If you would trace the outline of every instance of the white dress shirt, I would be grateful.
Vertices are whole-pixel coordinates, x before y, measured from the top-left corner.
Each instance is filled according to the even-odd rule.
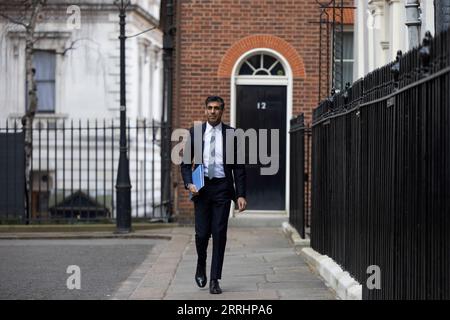
[[[208,168],[210,156],[210,140],[213,133],[215,136],[215,158],[214,156],[215,161],[214,178],[221,178],[225,177],[223,162],[223,144],[222,127],[222,123],[220,123],[214,127],[207,122],[206,125],[206,129],[204,135],[204,143],[203,158],[204,172],[205,176],[208,176]]]

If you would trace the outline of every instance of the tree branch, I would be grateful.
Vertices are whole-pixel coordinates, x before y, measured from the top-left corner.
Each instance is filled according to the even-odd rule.
[[[43,5],[45,5],[46,0],[35,0],[32,2],[36,1],[34,7],[33,5],[33,10],[30,17],[29,23],[27,27],[27,30],[32,30],[32,32],[34,32],[38,15]]]
[[[74,46],[77,42],[85,40],[92,41],[91,39],[87,38],[81,38],[77,39],[73,41],[71,41],[71,43],[69,47],[64,49],[64,51],[60,53],[57,53],[62,55],[64,56],[68,51],[73,50],[78,48],[74,47]]]
[[[23,26],[25,28],[27,28],[27,25],[21,21],[20,21],[9,16],[5,14],[1,13],[0,12],[0,16],[8,20],[12,23]]]

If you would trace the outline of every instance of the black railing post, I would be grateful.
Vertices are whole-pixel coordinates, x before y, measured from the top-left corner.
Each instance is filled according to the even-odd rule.
[[[127,153],[126,124],[126,95],[125,50],[125,42],[126,38],[125,33],[125,25],[126,9],[130,2],[129,0],[120,0],[119,6],[120,28],[120,34],[119,38],[120,42],[120,151],[119,164],[117,173],[116,190],[116,198],[117,212],[116,221],[117,233],[127,233],[131,232],[131,186],[129,168],[129,161]]]
[[[171,131],[173,95],[173,63],[174,37],[176,30],[174,22],[174,0],[167,0],[165,8],[164,26],[163,47],[163,61],[164,65],[163,84],[163,107],[161,119],[161,189],[160,212],[162,217],[165,209],[164,220],[172,222],[172,192],[171,177],[170,173],[172,164],[170,154],[171,141],[170,139]]]
[[[333,94],[313,111],[312,198],[313,222],[311,229],[311,248],[332,258],[353,276],[362,286],[362,299],[448,299],[450,295],[450,278],[443,270],[449,270],[450,260],[448,255],[450,222],[447,213],[449,209],[450,172],[448,168],[450,137],[448,133],[450,90],[449,92],[450,66],[448,46],[450,35],[447,30],[433,39],[428,32],[420,48],[415,48],[404,55],[399,51],[395,61],[371,72],[356,82],[346,91]],[[378,269],[378,284],[369,281],[369,267]]]
[[[391,72],[393,76],[394,91],[397,91],[399,87],[400,66],[400,59],[402,56],[402,51],[398,49],[395,62],[391,68]]]
[[[299,116],[290,120],[290,170],[291,174],[290,181],[290,198],[289,211],[290,209],[289,220],[290,224],[294,227],[303,239],[305,239],[305,217],[307,206],[305,198],[305,175],[307,168],[305,164],[305,131],[304,114],[300,114]]]

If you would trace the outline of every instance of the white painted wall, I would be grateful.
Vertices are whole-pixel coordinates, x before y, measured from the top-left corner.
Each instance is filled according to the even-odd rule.
[[[66,26],[69,15],[65,11],[68,5],[62,5],[60,10],[48,14],[43,22],[38,24],[37,31],[46,33],[46,37],[35,44],[36,49],[56,50],[58,52],[56,66],[56,117],[89,119],[115,118],[119,117],[119,22],[118,11],[113,7],[101,7],[108,1],[102,0],[89,0],[82,3],[98,4],[97,10],[92,6],[81,6],[81,29],[72,31]],[[162,93],[162,53],[162,31],[153,30],[139,36],[126,40],[127,104],[127,116],[133,118],[142,117],[159,119]],[[25,112],[25,64],[23,28],[9,23],[3,18],[0,22],[0,119],[19,117]],[[127,14],[127,34],[132,35],[151,27],[152,23],[136,11]],[[155,21],[159,20],[159,0],[135,0],[149,14],[154,14]],[[75,40],[75,49],[62,53]],[[143,62],[139,71],[139,55],[143,56]],[[50,4],[63,3],[67,1],[50,1]],[[139,82],[139,72],[144,80]],[[68,1],[75,5],[78,1]],[[138,100],[140,95],[143,100]],[[141,106],[137,105],[141,101]]]
[[[54,11],[46,13],[44,21],[39,23],[36,31],[45,37],[35,43],[35,49],[57,50],[55,89],[56,109],[54,114],[37,114],[34,126],[41,124],[46,127],[48,119],[61,129],[63,121],[67,129],[73,120],[76,129],[80,118],[82,127],[86,128],[88,119],[90,128],[94,127],[96,118],[102,128],[104,118],[109,126],[113,121],[118,129],[119,108],[119,23],[118,10],[110,0],[48,0]],[[72,183],[75,191],[80,189],[95,198],[95,179],[98,179],[99,196],[103,196],[102,189],[106,189],[107,206],[112,209],[109,203],[116,191],[115,186],[119,152],[118,144],[119,140],[118,130],[112,135],[108,129],[104,141],[102,129],[98,131],[98,153],[96,159],[93,138],[95,134],[92,130],[89,149],[85,130],[79,138],[79,131],[75,130],[72,145],[70,130],[63,139],[63,130],[50,131],[48,147],[46,131],[42,130],[39,144],[39,131],[34,130],[33,147],[38,151],[38,145],[49,154],[49,162],[44,154],[39,162],[39,152],[34,152],[32,164],[34,176],[38,177],[37,170],[48,174],[52,189],[57,182],[57,191],[51,189],[49,205],[54,205],[55,195],[62,201],[63,175],[65,183],[66,197],[70,195]],[[162,106],[162,32],[157,29],[126,40],[127,116],[135,127],[136,119],[146,119],[148,126],[153,120],[160,122]],[[25,112],[25,45],[22,27],[9,23],[0,17],[0,129],[4,129],[6,119],[11,119],[9,129],[13,121],[21,118]],[[160,201],[161,177],[160,149],[158,145],[152,146],[152,129],[147,129],[145,147],[143,133],[140,129],[136,156],[136,135],[132,129],[130,137],[130,175],[132,187],[132,216],[151,214],[153,197],[157,205]],[[151,27],[158,22],[160,0],[133,0],[141,9],[127,13],[126,35],[136,34]],[[80,3],[81,13],[81,29],[72,31],[67,25],[67,6]],[[154,176],[153,192],[149,182],[144,190],[144,178],[149,181]],[[39,183],[33,182],[33,191],[39,191]],[[74,49],[62,54],[73,43]],[[72,149],[75,159],[70,160]],[[47,186],[41,184],[41,190],[45,190]],[[71,169],[75,173],[72,180]],[[110,146],[114,140],[114,149]],[[78,161],[81,153],[82,161]]]
[[[402,50],[403,53],[407,52],[409,47],[408,38],[408,30],[405,24],[406,18],[405,0],[355,0],[355,5],[357,8],[355,11],[355,50],[354,80],[363,77],[369,72],[394,60],[398,50]],[[434,34],[434,7],[433,0],[421,0],[420,6],[421,10],[421,37],[423,38],[427,30]]]

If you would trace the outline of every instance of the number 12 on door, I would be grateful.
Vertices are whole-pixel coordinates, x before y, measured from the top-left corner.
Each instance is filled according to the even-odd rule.
[[[266,109],[266,102],[258,102],[257,105],[257,109]]]

